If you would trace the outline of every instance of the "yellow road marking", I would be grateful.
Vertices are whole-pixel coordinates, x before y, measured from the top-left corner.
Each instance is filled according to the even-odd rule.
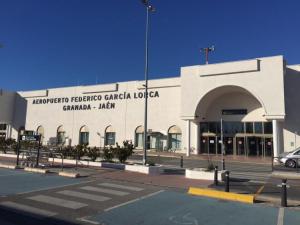
[[[210,189],[200,188],[196,188],[190,187],[188,193],[194,195],[203,196],[221,199],[235,201],[254,204],[254,195],[246,194],[240,194],[227,192],[214,190]]]

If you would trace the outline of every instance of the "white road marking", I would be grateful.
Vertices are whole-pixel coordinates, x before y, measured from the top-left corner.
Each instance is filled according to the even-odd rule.
[[[166,190],[161,190],[141,197],[128,201],[124,203],[122,203],[118,205],[105,209],[104,208],[104,212],[110,211],[110,210],[118,208],[132,203],[141,200],[151,197],[160,193],[164,192]]]
[[[73,186],[77,185],[90,183],[96,181],[94,180],[90,180],[86,181],[80,181],[77,183],[68,184],[64,185],[60,185],[56,186],[43,188],[31,190],[32,191],[28,191],[16,193],[16,195],[20,195],[27,194],[40,191],[49,190],[53,189],[66,187]],[[69,178],[72,179],[74,178]]]
[[[199,225],[198,220],[195,218],[190,216],[191,214],[192,213],[188,213],[182,216],[171,216],[170,215],[169,220],[172,222],[176,224],[185,225]]]
[[[127,190],[136,191],[141,191],[145,189],[131,186],[122,185],[111,183],[101,183],[97,185],[108,187],[123,189]]]
[[[77,209],[88,206],[88,205],[83,203],[67,200],[66,200],[59,198],[52,197],[44,195],[38,195],[30,197],[26,198],[28,199],[49,204],[58,206],[73,209]]]
[[[91,220],[87,219],[84,217],[82,218],[77,218],[77,220],[84,222],[93,224],[98,225],[101,223]]]
[[[126,192],[114,190],[103,188],[94,187],[90,186],[83,186],[85,187],[80,187],[80,189],[89,191],[98,192],[110,194],[120,196],[124,196],[129,194],[130,193]]]
[[[69,196],[85,199],[96,201],[103,202],[101,201],[106,201],[110,199],[111,199],[111,198],[103,196],[92,194],[85,193],[76,191],[64,190],[65,191],[61,191],[57,192],[57,193]]]
[[[278,212],[278,216],[277,225],[283,225],[284,223],[284,208],[280,207],[282,208],[279,208]]]
[[[41,216],[47,217],[51,217],[57,215],[57,213],[41,209],[37,208],[22,204],[8,201],[4,201],[6,202],[1,202],[0,205],[6,207],[26,213],[30,213]]]

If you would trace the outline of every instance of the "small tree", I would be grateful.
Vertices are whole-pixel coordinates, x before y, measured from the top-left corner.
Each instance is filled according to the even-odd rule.
[[[0,140],[0,151],[1,151],[6,154],[6,152],[9,148],[11,151],[11,149],[15,150],[17,146],[17,141],[16,143],[15,139],[10,138],[6,139],[1,137]]]
[[[94,161],[98,158],[96,157],[100,157],[100,149],[99,149],[95,147],[93,148],[88,148],[87,151],[87,156],[91,158],[92,161]]]
[[[110,148],[104,148],[103,151],[103,155],[104,161],[112,162],[113,156],[114,158],[113,148],[111,145]]]
[[[130,157],[133,153],[133,151],[134,147],[132,143],[132,142],[126,140],[126,141],[123,142],[123,147],[120,147],[117,142],[116,147],[114,150],[115,155],[121,163],[125,163],[129,156]]]
[[[73,147],[71,146],[62,146],[64,147],[59,147],[58,150],[58,154],[59,152],[62,156],[64,158],[73,156],[73,152],[75,151]]]
[[[79,144],[81,145],[77,145],[75,148],[74,156],[76,159],[78,155],[78,159],[79,159],[84,156],[87,155],[88,149],[88,144]]]

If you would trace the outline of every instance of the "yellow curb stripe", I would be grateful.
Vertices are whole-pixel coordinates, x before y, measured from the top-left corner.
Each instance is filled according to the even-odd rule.
[[[210,197],[215,198],[227,200],[236,201],[241,202],[254,204],[254,195],[246,194],[241,194],[226,192],[209,189],[199,188],[190,187],[188,191],[188,194]]]

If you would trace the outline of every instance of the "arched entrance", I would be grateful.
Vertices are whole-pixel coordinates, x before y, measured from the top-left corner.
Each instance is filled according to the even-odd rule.
[[[258,156],[271,156],[273,153],[273,141],[272,122],[266,120],[265,115],[266,113],[262,102],[251,93],[245,89],[237,86],[222,86],[224,87],[219,87],[207,93],[200,101],[195,112],[195,116],[200,127],[200,153],[209,154],[222,154],[221,137],[223,137],[224,149],[224,154],[229,155]]]

